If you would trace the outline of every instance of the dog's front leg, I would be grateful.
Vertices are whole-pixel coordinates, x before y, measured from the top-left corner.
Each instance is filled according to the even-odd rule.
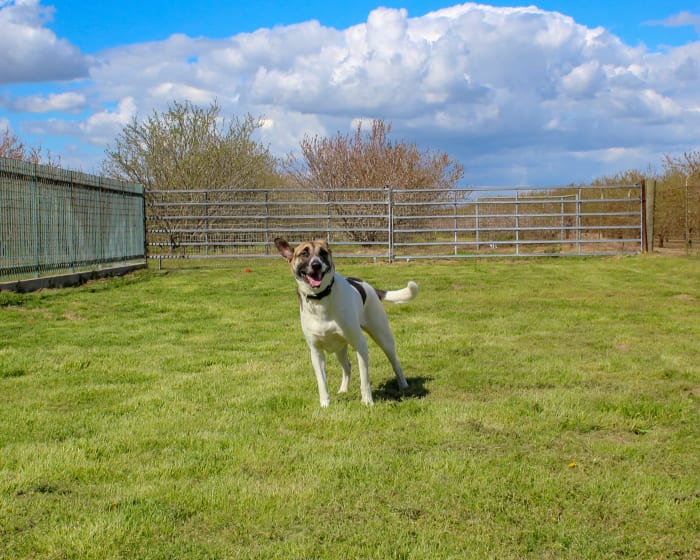
[[[327,387],[326,369],[325,360],[325,354],[323,350],[313,347],[310,347],[311,353],[311,359],[317,381],[318,386],[320,403],[321,407],[328,407],[330,403],[330,399]]]

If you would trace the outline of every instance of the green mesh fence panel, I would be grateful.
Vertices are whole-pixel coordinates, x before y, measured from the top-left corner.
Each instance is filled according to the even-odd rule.
[[[144,198],[142,186],[59,168],[0,158],[0,283],[60,274],[105,269],[145,261]]]

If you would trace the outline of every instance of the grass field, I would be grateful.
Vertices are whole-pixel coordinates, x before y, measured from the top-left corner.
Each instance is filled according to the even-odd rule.
[[[300,329],[294,283],[284,261],[229,262],[226,266],[143,272],[76,288],[23,295],[0,293],[0,558],[84,559],[347,558],[688,558],[700,558],[700,260],[683,258],[633,257],[613,259],[567,259],[378,265],[339,261],[340,272],[364,278],[383,288],[396,288],[415,278],[422,291],[411,304],[387,307],[411,391],[398,395],[389,364],[375,345],[370,347],[375,407],[361,405],[356,371],[347,396],[333,397],[330,408],[320,410],[314,376]],[[339,385],[340,369],[329,360],[331,387]]]

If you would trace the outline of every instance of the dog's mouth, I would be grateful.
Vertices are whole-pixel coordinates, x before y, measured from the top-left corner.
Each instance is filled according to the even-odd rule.
[[[324,251],[317,255],[309,254],[311,252],[305,249],[294,264],[294,269],[297,279],[307,284],[312,290],[316,290],[320,288],[327,273],[333,269],[328,253]]]
[[[300,276],[313,288],[317,288],[321,285],[325,272],[321,270],[314,270],[309,272],[305,272],[301,271]]]

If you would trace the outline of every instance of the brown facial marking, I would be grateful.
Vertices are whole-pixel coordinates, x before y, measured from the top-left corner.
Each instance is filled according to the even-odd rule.
[[[296,247],[290,262],[293,272],[297,278],[305,281],[315,288],[319,286],[323,277],[332,267],[331,252],[326,242],[318,239],[317,241],[305,242]]]
[[[330,261],[331,252],[326,242],[321,240],[316,241],[304,242],[297,246],[294,250],[293,260],[303,260],[307,261],[312,259],[315,255],[326,261]]]

